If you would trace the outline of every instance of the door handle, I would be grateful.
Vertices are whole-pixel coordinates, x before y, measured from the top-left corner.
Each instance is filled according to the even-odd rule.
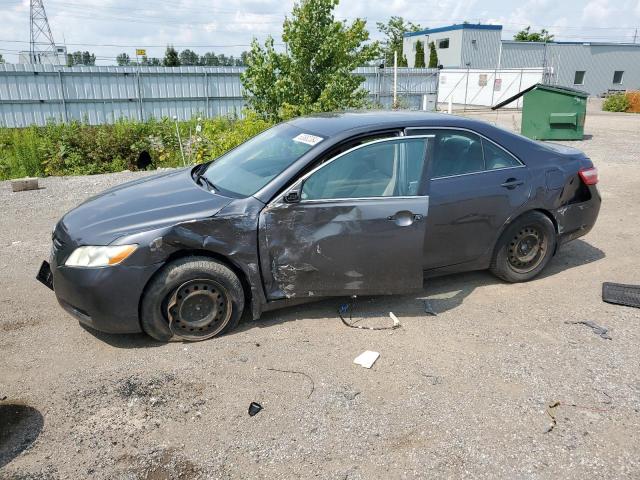
[[[397,215],[388,215],[387,220],[397,221],[399,218],[404,218],[407,216],[405,215],[401,215],[403,216]],[[414,221],[421,220],[422,220],[423,216],[418,213],[415,213],[411,215]]]
[[[516,188],[516,187],[524,184],[524,181],[516,179],[517,178],[508,178],[505,182],[500,185],[503,187],[511,190]]]
[[[393,215],[388,216],[387,220],[395,222],[399,226],[407,226],[412,225],[414,221],[418,221],[423,218],[423,214],[415,214],[409,211],[405,210],[404,211],[400,211]]]

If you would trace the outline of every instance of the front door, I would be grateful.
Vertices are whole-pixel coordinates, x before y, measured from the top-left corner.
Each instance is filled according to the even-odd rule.
[[[267,206],[261,214],[259,238],[262,274],[268,299],[357,294],[387,294],[407,292],[422,287],[422,253],[429,205],[428,186],[425,169],[431,136],[378,140],[358,146],[333,158],[312,170],[283,195]]]
[[[430,208],[424,250],[423,266],[425,270],[472,262],[492,252],[502,227],[514,213],[530,198],[530,182],[528,169],[519,160],[496,144],[470,131],[451,129],[432,130],[416,129],[408,131],[409,134],[426,133],[434,135],[433,159],[430,170]]]

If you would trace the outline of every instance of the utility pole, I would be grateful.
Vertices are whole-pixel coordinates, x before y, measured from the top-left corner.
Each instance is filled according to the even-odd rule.
[[[638,29],[636,28],[634,32],[633,42],[635,45],[637,36],[638,32]]]
[[[466,111],[467,105],[468,86],[469,82],[470,68],[471,63],[467,61],[466,65],[467,69],[466,80],[465,92],[464,103],[463,111]]]
[[[40,54],[51,54],[54,64],[60,64],[57,53],[55,44],[46,13],[43,0],[30,0],[30,59],[31,63],[41,63],[41,59]]]
[[[398,108],[397,99],[397,78],[398,58],[397,51],[394,51],[394,60],[393,81],[393,104],[392,108],[396,109]]]

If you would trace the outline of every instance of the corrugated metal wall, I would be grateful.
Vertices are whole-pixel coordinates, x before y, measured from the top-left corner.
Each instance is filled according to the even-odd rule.
[[[242,67],[218,67],[214,68],[192,67],[165,68],[161,67],[86,67],[61,68],[53,65],[0,65],[0,126],[16,127],[33,124],[42,125],[48,121],[65,121],[78,120],[93,124],[110,123],[120,118],[143,119],[176,116],[181,119],[188,119],[195,115],[212,116],[239,113],[244,105],[239,77]]]
[[[503,41],[501,68],[539,67],[545,64],[554,72],[549,79],[549,83],[581,89],[592,95],[602,95],[609,90],[640,89],[640,45],[627,45],[564,43],[552,44],[532,43]],[[584,85],[574,85],[575,71],[585,71]],[[624,71],[623,84],[613,84],[614,71]]]
[[[544,62],[544,45],[531,42],[515,42],[503,41],[500,63],[500,68],[529,68],[542,67]]]
[[[481,69],[497,68],[498,59],[501,40],[501,30],[464,29],[461,52],[461,60],[460,67],[464,67],[469,63],[470,68]]]
[[[21,127],[34,124],[43,125],[48,121],[62,122],[76,120],[92,124],[111,123],[121,118],[141,120],[176,116],[182,120],[196,116],[211,117],[241,113],[244,103],[240,77],[243,67],[82,67],[62,68],[51,65],[20,65],[0,64],[0,126]],[[403,108],[421,108],[423,95],[427,95],[429,108],[434,109],[437,93],[437,69],[398,69],[398,95]],[[392,104],[393,69],[380,69],[376,67],[361,67],[354,72],[365,77],[364,87],[370,92],[370,100],[387,108]]]

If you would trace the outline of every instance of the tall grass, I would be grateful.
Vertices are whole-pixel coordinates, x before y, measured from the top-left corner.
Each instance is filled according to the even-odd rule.
[[[20,130],[12,130],[6,129],[0,131],[0,179],[21,177],[28,176],[39,176],[43,174],[43,168],[39,160],[42,143],[37,128],[31,127]]]
[[[168,119],[150,120],[143,123],[124,119],[110,125],[92,126],[78,122],[63,124],[50,123],[45,126],[16,129],[0,128],[0,180],[30,176],[95,174],[120,171],[126,169],[135,170],[138,158],[143,151],[149,152],[152,162],[149,168],[179,166],[183,163],[174,122]],[[270,126],[268,122],[248,113],[245,119],[219,117],[200,121],[194,120],[179,123],[182,146],[187,162],[199,163],[216,157]],[[199,123],[201,128],[199,133],[196,128]]]

